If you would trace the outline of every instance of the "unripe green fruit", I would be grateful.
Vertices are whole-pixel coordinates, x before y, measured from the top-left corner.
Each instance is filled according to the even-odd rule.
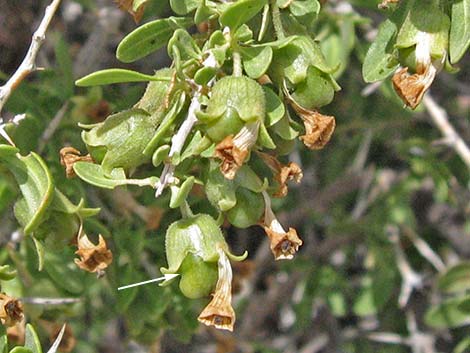
[[[264,210],[264,203],[262,195],[259,193],[255,193],[247,189],[241,187],[236,191],[237,204],[227,212],[227,217],[230,223],[236,227],[241,228],[246,228],[257,224],[260,220],[263,214]]]
[[[308,70],[306,80],[298,84],[292,96],[299,105],[307,109],[314,109],[319,108],[328,104],[333,100],[335,91],[332,84],[326,75],[319,70],[312,66]]]
[[[222,117],[213,122],[208,123],[205,128],[206,133],[213,142],[219,142],[223,140],[226,136],[231,135],[236,135],[240,131],[244,124],[243,120],[240,119],[237,112],[232,108],[229,107],[225,113]]]
[[[207,296],[211,293],[216,283],[218,276],[217,262],[204,262],[202,258],[189,252],[181,265],[180,271],[181,275],[181,279],[179,283],[179,287],[182,293],[188,298],[195,299]]]
[[[236,187],[235,183],[231,180],[225,178],[221,173],[219,168],[219,164],[215,161],[210,161],[210,165],[207,169],[207,173],[205,183],[205,192],[208,199],[210,203],[220,211],[227,211],[236,205],[236,196],[235,191]]]

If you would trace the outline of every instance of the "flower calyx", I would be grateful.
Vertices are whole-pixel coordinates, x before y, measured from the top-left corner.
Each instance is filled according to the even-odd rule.
[[[72,147],[64,147],[59,151],[60,157],[60,161],[61,165],[65,167],[66,173],[66,178],[72,178],[76,176],[76,175],[73,169],[73,165],[77,162],[80,161],[93,163],[92,157],[88,154],[82,157],[80,151]]]
[[[18,323],[23,319],[23,308],[21,303],[18,299],[11,297],[4,293],[0,293],[0,320],[2,324],[9,327],[13,326]]]
[[[186,297],[194,299],[204,297],[210,294],[214,288],[217,280],[217,263],[220,257],[220,253],[218,249],[222,249],[227,256],[238,261],[242,260],[247,256],[237,257],[229,252],[228,247],[219,226],[211,216],[203,214],[189,216],[171,224],[167,231],[165,240],[168,268],[161,268],[161,272],[165,275],[172,274],[176,274],[180,275],[179,288]],[[162,283],[163,286],[168,285],[171,279]]]
[[[75,262],[79,268],[88,272],[96,273],[100,276],[104,275],[104,271],[109,265],[112,262],[113,256],[112,252],[107,248],[107,244],[101,234],[99,238],[98,244],[93,244],[85,233],[80,229],[77,239],[78,250],[75,252],[81,259],[75,259]]]
[[[292,259],[299,248],[303,243],[301,239],[299,238],[295,229],[291,228],[286,232],[275,216],[271,208],[271,201],[269,195],[263,190],[263,195],[265,202],[265,214],[263,223],[261,224],[270,240],[270,248],[276,260],[287,259]]]

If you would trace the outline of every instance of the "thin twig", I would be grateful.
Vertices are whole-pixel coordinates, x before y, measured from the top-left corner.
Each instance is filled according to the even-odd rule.
[[[170,160],[174,155],[178,154],[182,151],[184,144],[192,129],[194,125],[197,121],[196,112],[200,107],[199,99],[200,95],[200,91],[197,91],[192,98],[191,103],[189,107],[187,116],[185,120],[176,134],[172,138],[172,145],[168,156]],[[159,197],[162,193],[166,186],[174,182],[174,177],[175,165],[171,162],[166,162],[159,181],[156,185],[155,197]]]
[[[423,103],[434,123],[444,136],[448,146],[454,149],[455,151],[470,170],[470,149],[461,136],[457,132],[454,127],[450,124],[447,112],[440,106],[437,103],[429,93],[423,98]]]
[[[68,100],[59,110],[54,117],[50,122],[47,127],[44,131],[41,137],[38,148],[38,152],[41,153],[59,126],[66,114],[69,104]]]
[[[37,69],[35,63],[38,52],[42,45],[45,39],[45,34],[50,23],[60,3],[60,0],[53,0],[51,4],[46,8],[44,17],[36,31],[33,35],[31,44],[26,55],[21,64],[13,75],[0,89],[0,112],[1,112],[6,102],[15,88],[22,82],[24,78]]]
[[[386,228],[389,233],[389,240],[393,243],[396,259],[397,266],[399,271],[402,278],[402,282],[401,289],[398,302],[399,302],[400,307],[405,307],[407,304],[413,290],[416,289],[421,289],[423,285],[423,279],[421,275],[415,271],[413,269],[409,263],[404,252],[399,243],[399,232],[398,227],[391,225]]]

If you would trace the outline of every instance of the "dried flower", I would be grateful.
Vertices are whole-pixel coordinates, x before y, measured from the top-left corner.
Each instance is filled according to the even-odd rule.
[[[145,4],[141,4],[138,8],[134,8],[133,4],[135,0],[115,0],[118,6],[121,10],[126,11],[130,14],[131,14],[135,22],[135,23],[139,23],[142,17],[144,12]]]
[[[271,208],[271,201],[269,195],[264,191],[262,192],[265,202],[265,212],[264,221],[262,225],[265,230],[267,235],[270,239],[270,248],[276,260],[287,259],[292,259],[294,255],[302,244],[302,240],[299,238],[295,229],[291,228],[286,232],[275,216]]]
[[[400,0],[384,0],[377,6],[380,8],[389,8],[387,7],[391,4],[398,4]]]
[[[336,124],[334,116],[329,116],[323,115],[317,111],[308,110],[298,105],[295,101],[291,100],[291,105],[299,116],[302,118],[306,131],[305,135],[301,136],[300,138],[308,148],[314,150],[323,148],[329,141],[335,129]]]
[[[0,320],[2,324],[9,327],[14,325],[19,322],[23,319],[23,310],[21,302],[17,299],[13,298],[9,296],[4,293],[0,293]]]
[[[291,180],[295,180],[299,184],[303,176],[302,170],[298,164],[294,162],[290,162],[286,165],[282,165],[277,158],[269,154],[260,152],[259,151],[259,155],[274,173],[274,178],[279,185],[279,190],[273,195],[276,197],[285,197],[288,192],[287,182]]]
[[[96,272],[100,275],[103,274],[103,270],[111,263],[113,258],[112,253],[107,247],[106,243],[102,235],[99,235],[99,241],[97,245],[93,244],[89,239],[87,235],[81,229],[77,238],[78,249],[75,253],[80,256],[80,259],[75,259],[75,262],[79,268],[89,272]]]
[[[417,41],[415,53],[416,59],[416,73],[412,74],[408,74],[408,67],[399,67],[392,78],[394,89],[407,106],[414,110],[419,105],[425,93],[431,85],[437,73],[441,68],[446,56],[444,55],[442,60],[435,63],[432,62],[431,54],[432,34],[424,32],[419,32],[417,36]]]
[[[61,165],[65,166],[66,170],[66,177],[71,178],[75,176],[75,173],[73,169],[73,165],[78,161],[93,162],[93,160],[89,154],[85,156],[80,156],[80,151],[72,147],[65,147],[60,150],[60,161]]]
[[[236,173],[243,164],[252,146],[255,144],[258,137],[260,122],[256,120],[256,122],[249,123],[244,126],[234,138],[231,134],[228,136],[217,145],[215,151],[215,156],[223,161],[220,167],[221,172],[226,178],[231,180],[235,178]]]
[[[218,280],[216,286],[215,292],[211,301],[204,309],[197,319],[202,323],[208,326],[213,326],[218,329],[233,331],[233,327],[236,319],[234,310],[231,305],[232,293],[232,269],[228,258],[224,251],[219,247],[217,250],[219,254],[218,265]]]

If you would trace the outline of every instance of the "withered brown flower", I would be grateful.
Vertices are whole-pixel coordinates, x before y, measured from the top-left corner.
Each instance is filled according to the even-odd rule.
[[[377,6],[380,8],[389,8],[387,7],[391,4],[398,4],[400,0],[384,0]]]
[[[89,154],[84,156],[80,156],[80,151],[72,147],[64,147],[59,151],[60,157],[60,161],[61,165],[65,166],[66,172],[66,178],[72,178],[76,175],[73,169],[73,164],[79,161],[89,162],[93,162],[93,160]]]
[[[140,5],[135,11],[133,7],[134,0],[115,0],[115,2],[121,10],[126,11],[130,14],[131,14],[135,22],[135,23],[139,23],[142,18],[144,12],[145,4]]]
[[[413,74],[408,73],[408,67],[399,67],[393,76],[392,81],[394,88],[397,93],[407,106],[414,110],[419,105],[424,95],[431,85],[432,84],[437,73],[442,67],[445,61],[446,53],[443,52],[442,60],[433,62],[431,55],[431,45],[433,42],[433,34],[419,31],[416,36],[417,41],[415,50],[416,64],[416,72]]]
[[[3,325],[10,327],[21,321],[23,318],[23,310],[21,302],[17,299],[13,298],[9,296],[4,293],[0,293],[0,320]]]
[[[231,180],[235,178],[236,173],[243,164],[247,157],[251,148],[256,142],[258,135],[260,123],[259,121],[246,124],[234,138],[232,135],[225,137],[215,148],[215,157],[216,157],[222,160],[220,168],[221,172],[224,176],[226,178]]]
[[[88,237],[84,232],[80,231],[77,240],[78,249],[75,253],[80,256],[80,259],[75,259],[75,262],[79,268],[89,272],[97,272],[98,274],[102,274],[104,269],[108,267],[108,266],[112,261],[113,256],[111,251],[107,247],[106,243],[102,235],[99,235],[99,241],[97,245],[93,244]]]
[[[228,258],[224,251],[219,248],[218,251],[219,255],[218,264],[218,279],[213,297],[211,301],[199,315],[198,320],[202,323],[208,326],[212,326],[218,329],[233,331],[234,324],[236,319],[235,313],[231,305],[232,293],[232,269]]]
[[[404,103],[412,109],[415,109],[420,103],[425,93],[431,85],[435,77],[436,71],[432,65],[422,73],[409,74],[407,67],[397,69],[392,78],[393,87]]]
[[[273,213],[271,206],[271,201],[268,194],[263,190],[263,195],[265,202],[265,214],[263,223],[261,224],[270,240],[270,248],[276,260],[287,259],[292,259],[294,255],[302,244],[302,240],[299,238],[295,229],[291,228],[286,232]]]
[[[299,116],[302,118],[306,131],[305,135],[301,136],[300,138],[309,149],[315,150],[324,148],[325,146],[330,140],[336,125],[334,116],[323,115],[317,111],[308,110],[298,105],[295,101],[291,100],[291,105]]]
[[[257,153],[274,173],[274,178],[279,185],[279,190],[272,196],[279,197],[284,197],[288,194],[288,189],[287,182],[291,180],[295,180],[299,184],[303,176],[302,170],[299,165],[294,162],[290,162],[286,165],[281,164],[277,158],[269,154],[261,152]]]

